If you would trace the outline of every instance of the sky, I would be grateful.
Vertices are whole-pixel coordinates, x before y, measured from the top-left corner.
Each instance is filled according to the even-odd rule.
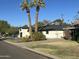
[[[45,19],[49,21],[55,21],[53,20],[61,18],[61,15],[63,15],[64,21],[69,23],[69,22],[73,21],[74,18],[77,13],[77,12],[79,9],[79,0],[45,0],[46,4],[46,7],[45,8],[41,8],[39,14],[39,21],[43,21]],[[28,25],[28,19],[27,14],[25,10],[23,12],[20,6],[22,2],[22,0],[0,0],[0,20],[4,20],[9,21],[7,22],[13,26],[19,26]],[[35,8],[31,8],[31,16],[32,24],[36,23],[35,22]]]

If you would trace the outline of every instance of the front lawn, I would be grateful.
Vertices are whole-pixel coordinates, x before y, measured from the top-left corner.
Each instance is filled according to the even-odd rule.
[[[53,40],[50,42],[43,43],[39,44],[35,44],[34,42],[34,45],[28,46],[31,48],[39,51],[53,55],[54,55],[60,58],[61,59],[79,59],[79,43],[75,42],[75,41],[61,40],[53,41]]]
[[[79,43],[78,43],[74,41],[67,40],[61,39],[63,40],[59,39],[60,40],[56,39],[57,40],[53,39],[55,40],[50,40],[40,41],[26,42],[20,42],[18,43],[17,40],[9,40],[9,41],[19,44],[20,44],[33,49],[39,51],[43,52],[47,54],[49,54],[59,57],[61,59],[79,59]]]

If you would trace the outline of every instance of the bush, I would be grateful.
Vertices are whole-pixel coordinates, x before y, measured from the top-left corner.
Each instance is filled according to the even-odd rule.
[[[35,32],[33,33],[32,34],[32,40],[35,41],[46,40],[45,34],[44,36],[43,34],[39,32]]]
[[[21,42],[28,42],[29,40],[29,38],[27,37],[22,37],[24,38],[20,38]]]

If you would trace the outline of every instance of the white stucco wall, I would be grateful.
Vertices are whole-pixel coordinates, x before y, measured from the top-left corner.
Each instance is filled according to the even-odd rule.
[[[19,33],[18,37],[20,38],[20,33],[22,33],[22,37],[25,37],[30,35],[28,31],[28,29],[22,29],[18,31],[20,32]]]
[[[49,31],[47,35],[45,30],[44,32],[43,30],[43,34],[47,37],[46,38],[52,39],[53,38],[60,38],[64,37],[64,31]]]
[[[55,38],[59,38],[59,39],[63,37],[64,37],[64,31],[48,31],[48,34],[46,34],[46,31],[41,32],[46,36],[46,38],[52,39]],[[19,29],[19,33],[18,37],[20,38],[20,34],[22,31],[22,37],[25,37],[30,35],[28,31],[28,29],[21,29],[21,32]]]

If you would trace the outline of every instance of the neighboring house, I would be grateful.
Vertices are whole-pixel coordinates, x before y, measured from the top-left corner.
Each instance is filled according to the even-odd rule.
[[[43,33],[46,37],[48,39],[50,39],[59,38],[59,39],[64,37],[64,33],[63,26],[61,25],[50,24],[49,26],[49,24],[40,28],[39,29],[38,31]],[[21,37],[25,37],[29,36],[29,32],[28,27],[26,28],[21,28],[19,29],[19,33],[18,37],[20,38]]]
[[[67,39],[76,40],[76,42],[78,38],[79,40],[79,24],[75,24],[77,25],[74,25],[71,27],[64,28],[65,32],[65,38]]]

